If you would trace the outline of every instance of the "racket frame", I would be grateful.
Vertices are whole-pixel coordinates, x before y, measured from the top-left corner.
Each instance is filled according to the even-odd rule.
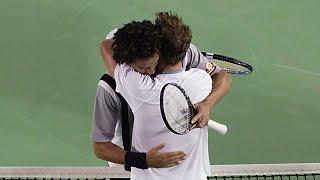
[[[253,72],[253,67],[249,64],[241,60],[236,59],[232,57],[225,56],[220,54],[215,54],[202,51],[201,53],[206,57],[213,60],[214,62],[215,58],[217,60],[228,62],[231,63],[244,67],[250,71],[236,71],[238,72],[228,70],[227,68],[221,67],[224,70],[231,74],[244,75],[249,74]]]

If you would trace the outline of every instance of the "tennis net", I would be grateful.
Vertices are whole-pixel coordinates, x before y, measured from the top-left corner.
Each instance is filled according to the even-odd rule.
[[[247,180],[245,179],[263,180],[320,180],[320,163],[300,163],[296,164],[251,164],[229,165],[211,165],[212,176],[207,179],[225,180],[227,179],[234,180]],[[130,173],[122,169],[124,168],[106,167],[0,167],[0,179],[71,179],[98,179],[121,178],[126,178],[130,177]]]

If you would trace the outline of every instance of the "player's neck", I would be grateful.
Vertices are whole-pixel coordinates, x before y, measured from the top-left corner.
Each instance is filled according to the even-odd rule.
[[[173,65],[167,66],[162,68],[162,72],[176,72],[181,70],[182,68],[182,62],[181,61],[175,65]]]

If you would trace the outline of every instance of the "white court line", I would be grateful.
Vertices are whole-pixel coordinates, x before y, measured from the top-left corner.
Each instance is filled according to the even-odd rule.
[[[256,60],[256,56],[252,48],[249,48],[251,56],[254,60]]]
[[[307,74],[316,76],[320,76],[320,73],[316,73],[302,69],[297,68],[295,67],[289,66],[278,64],[272,64],[272,65],[283,68],[292,70]]]
[[[259,65],[257,61],[257,57],[256,54],[252,48],[249,48],[250,53],[251,57],[252,60],[256,62],[255,66],[252,68],[254,68],[254,72],[259,72]],[[259,73],[255,73],[255,77],[256,77],[259,83],[263,84],[263,80],[261,79],[261,75]]]

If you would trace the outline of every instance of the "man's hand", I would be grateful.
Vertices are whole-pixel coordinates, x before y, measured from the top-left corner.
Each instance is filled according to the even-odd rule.
[[[153,148],[147,152],[146,157],[147,164],[149,167],[158,168],[162,168],[171,167],[179,164],[179,160],[180,161],[184,160],[186,155],[185,153],[181,151],[167,152],[160,152],[158,151],[165,147],[165,144],[161,144]]]
[[[196,108],[198,112],[192,119],[192,124],[195,124],[196,122],[197,126],[195,127],[199,127],[201,128],[205,126],[208,122],[210,117],[210,113],[212,108],[212,105],[205,100],[197,104],[197,108]]]

